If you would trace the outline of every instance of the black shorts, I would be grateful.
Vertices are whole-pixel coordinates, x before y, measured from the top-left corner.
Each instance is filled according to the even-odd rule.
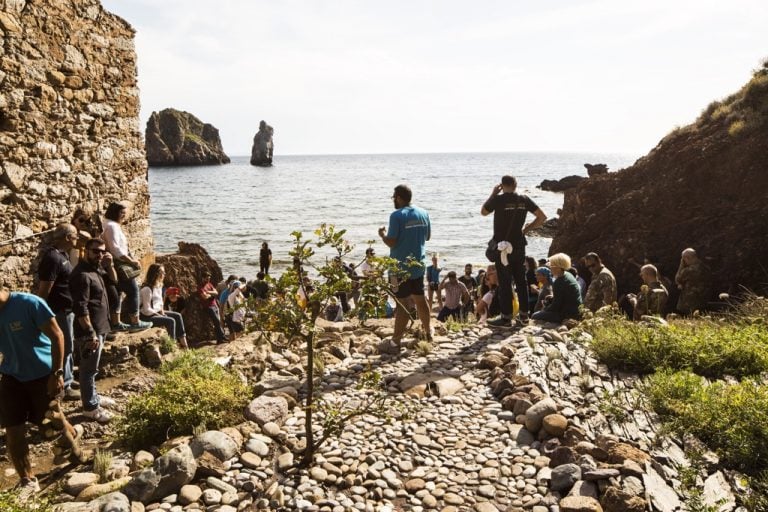
[[[435,291],[437,291],[439,287],[439,283],[434,282],[430,282],[429,285],[429,289]]]
[[[417,277],[419,278],[404,280],[400,280],[395,292],[395,296],[398,298],[406,298],[413,295],[424,295],[424,281],[423,277]]]
[[[41,424],[51,400],[48,395],[47,387],[49,376],[26,382],[22,382],[7,374],[3,374],[0,380],[0,423],[4,427],[12,427],[22,425],[27,421],[37,424]]]

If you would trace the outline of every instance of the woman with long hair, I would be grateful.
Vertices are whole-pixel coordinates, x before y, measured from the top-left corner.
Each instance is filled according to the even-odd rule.
[[[164,327],[181,348],[186,349],[188,347],[184,325],[181,313],[165,310],[163,302],[163,282],[165,275],[165,270],[163,266],[158,264],[152,264],[148,269],[145,280],[140,291],[141,306],[140,313],[141,320],[149,322],[156,327]]]
[[[110,203],[105,213],[106,222],[104,223],[102,237],[108,251],[112,254],[115,266],[118,271],[118,298],[114,304],[110,303],[110,311],[112,330],[117,331],[139,331],[149,328],[152,324],[139,320],[139,289],[136,277],[128,277],[119,270],[121,266],[126,269],[140,269],[140,263],[130,254],[127,238],[123,232],[121,225],[126,219],[128,214],[127,207],[120,203]],[[122,323],[120,318],[123,304],[128,311],[130,325]]]

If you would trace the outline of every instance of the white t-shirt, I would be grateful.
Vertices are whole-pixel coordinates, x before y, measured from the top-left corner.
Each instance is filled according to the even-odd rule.
[[[120,225],[116,222],[108,219],[104,225],[104,230],[101,236],[105,244],[108,251],[112,254],[113,258],[118,259],[129,254],[127,238],[124,234]]]
[[[227,304],[228,308],[232,311],[232,318],[233,322],[242,323],[245,317],[245,307],[236,307],[243,302],[243,298],[241,290],[239,288],[234,291],[230,293],[227,299]]]
[[[162,287],[150,288],[148,285],[140,289],[140,313],[145,316],[152,316],[160,314],[163,308]]]

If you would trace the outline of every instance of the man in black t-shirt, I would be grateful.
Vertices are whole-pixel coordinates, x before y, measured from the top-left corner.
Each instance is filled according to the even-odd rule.
[[[477,299],[477,282],[472,275],[473,268],[471,264],[465,264],[465,274],[457,279],[466,286],[470,296],[470,300],[465,304],[463,314],[463,315],[466,320],[468,312],[473,312],[475,308],[475,302]]]
[[[541,226],[547,218],[543,211],[527,196],[516,193],[517,182],[514,177],[507,175],[502,177],[501,183],[494,187],[491,195],[481,208],[481,213],[484,217],[494,212],[493,237],[502,250],[497,251],[494,260],[498,274],[499,284],[498,295],[501,314],[498,318],[489,320],[487,325],[496,326],[510,326],[512,322],[512,280],[515,284],[520,307],[520,321],[527,322],[528,317],[526,307],[528,303],[528,289],[525,276],[525,247],[527,243],[525,236],[528,232]],[[526,216],[529,212],[534,214],[536,219],[525,225]]]
[[[73,330],[74,314],[72,310],[72,300],[69,289],[69,282],[72,266],[69,257],[69,253],[77,243],[78,235],[76,228],[72,225],[67,223],[61,223],[56,226],[53,235],[53,244],[43,251],[38,268],[38,287],[36,295],[45,300],[55,316],[56,321],[62,331],[64,338],[64,400],[80,400],[80,393],[72,388],[73,378]]]

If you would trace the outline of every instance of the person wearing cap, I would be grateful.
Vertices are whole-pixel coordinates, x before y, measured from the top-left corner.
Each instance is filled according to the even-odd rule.
[[[69,289],[69,279],[73,268],[70,259],[70,252],[78,241],[78,234],[76,229],[73,225],[66,223],[61,223],[56,226],[53,235],[53,244],[43,252],[38,268],[38,288],[36,294],[46,302],[56,316],[56,321],[64,334],[64,399],[75,401],[80,400],[80,392],[72,388],[73,380],[73,345],[74,314],[72,310],[72,299]]]
[[[164,266],[157,264],[153,264],[148,268],[145,280],[140,291],[140,315],[142,320],[150,322],[153,326],[165,328],[171,338],[175,340],[181,349],[187,349],[188,347],[183,319],[181,313],[164,310],[162,287],[165,274]]]
[[[438,295],[445,291],[445,298],[443,301],[443,306],[439,312],[437,318],[438,321],[445,321],[449,316],[456,320],[461,320],[463,316],[463,307],[470,302],[470,296],[466,286],[457,279],[457,275],[455,271],[450,271],[438,287]]]
[[[163,306],[165,311],[173,311],[178,313],[182,313],[186,307],[186,302],[185,298],[181,296],[181,292],[179,288],[174,286],[166,288],[164,295],[164,301]]]

